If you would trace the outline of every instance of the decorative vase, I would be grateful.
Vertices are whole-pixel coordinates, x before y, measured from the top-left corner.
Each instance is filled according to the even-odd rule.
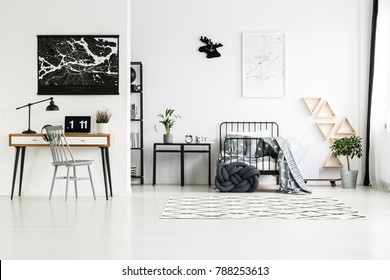
[[[131,83],[135,81],[137,76],[137,74],[135,70],[131,67]]]
[[[344,170],[340,170],[340,172],[342,188],[347,188],[351,189],[352,188],[356,188],[357,180],[358,170],[350,170],[352,171]]]
[[[108,123],[96,123],[97,131],[97,133],[102,134],[108,134]]]
[[[169,144],[173,143],[173,135],[171,134],[164,134],[163,137],[163,141],[165,144]]]

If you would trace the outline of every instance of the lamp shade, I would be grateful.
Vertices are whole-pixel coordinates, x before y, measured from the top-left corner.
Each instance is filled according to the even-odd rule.
[[[59,109],[60,108],[56,105],[55,104],[53,100],[51,100],[49,105],[46,107],[46,111],[58,111]]]

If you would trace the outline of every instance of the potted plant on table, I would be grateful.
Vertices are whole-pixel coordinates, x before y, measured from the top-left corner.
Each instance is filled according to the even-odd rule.
[[[100,109],[102,110],[97,110],[96,115],[97,133],[101,133],[106,134],[108,133],[108,123],[112,115],[112,113],[107,109]]]
[[[356,155],[356,157],[361,158],[362,154],[362,148],[361,137],[353,135],[353,136],[343,138],[335,140],[334,144],[330,147],[333,152],[336,156],[343,155],[341,156],[346,156],[347,164],[347,170],[340,170],[341,179],[342,187],[345,188],[356,188],[356,184],[357,180],[358,170],[350,170],[350,159],[353,159]]]
[[[158,122],[163,124],[166,132],[163,136],[163,139],[164,143],[172,143],[173,141],[173,135],[171,134],[171,130],[174,125],[176,120],[179,118],[182,118],[178,115],[176,115],[174,114],[175,110],[170,108],[167,108],[164,113],[162,113],[158,114],[158,118],[159,117],[162,119]],[[155,130],[157,131],[156,127],[155,125]]]

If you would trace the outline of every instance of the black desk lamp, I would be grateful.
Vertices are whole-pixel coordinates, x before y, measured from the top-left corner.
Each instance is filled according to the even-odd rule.
[[[46,111],[58,111],[59,109],[60,108],[56,105],[55,104],[52,97],[46,99],[32,103],[27,104],[23,106],[16,108],[16,110],[18,110],[22,108],[28,107],[29,111],[28,118],[28,130],[21,132],[24,134],[36,134],[36,132],[31,130],[30,127],[31,110],[31,106],[40,103],[51,100],[50,101],[50,104],[46,107]]]

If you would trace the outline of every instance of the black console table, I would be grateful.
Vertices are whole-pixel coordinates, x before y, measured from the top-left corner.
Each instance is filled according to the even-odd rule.
[[[157,153],[180,153],[181,186],[184,186],[184,155],[187,153],[208,153],[208,185],[211,186],[211,143],[173,143],[169,144],[161,143],[154,143],[153,156],[153,187],[156,183],[156,161]]]

